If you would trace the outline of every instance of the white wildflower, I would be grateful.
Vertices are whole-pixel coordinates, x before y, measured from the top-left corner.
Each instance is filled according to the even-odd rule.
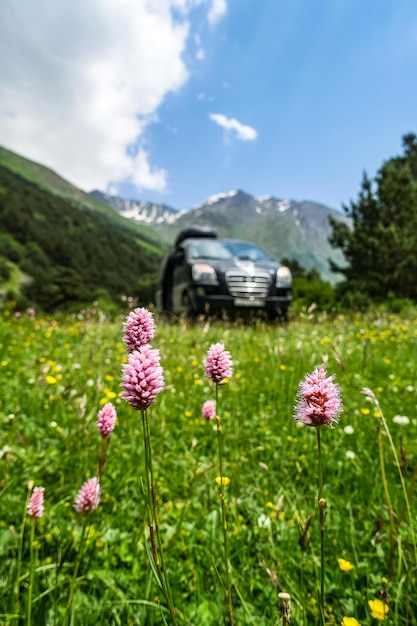
[[[258,518],[257,522],[259,527],[262,528],[268,528],[268,530],[271,526],[271,518],[268,516],[262,513]]]
[[[395,415],[393,418],[393,422],[399,425],[408,425],[410,422],[409,418],[407,416],[403,415]]]

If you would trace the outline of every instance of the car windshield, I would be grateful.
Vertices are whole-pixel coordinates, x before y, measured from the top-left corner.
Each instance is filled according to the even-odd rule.
[[[192,260],[201,259],[226,260],[231,259],[235,259],[255,261],[269,261],[270,259],[263,250],[253,244],[241,241],[234,241],[211,239],[200,239],[187,242],[189,255]]]

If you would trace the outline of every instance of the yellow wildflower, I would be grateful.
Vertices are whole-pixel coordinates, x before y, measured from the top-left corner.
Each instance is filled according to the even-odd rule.
[[[216,482],[219,486],[221,483],[225,486],[229,485],[230,481],[230,478],[223,476],[224,477],[217,476],[215,479]]]
[[[104,387],[103,392],[108,400],[115,399],[113,398],[117,397],[117,394],[109,389],[110,388],[105,388]]]
[[[355,566],[348,561],[342,558],[339,558],[338,561],[339,567],[341,571],[346,572],[347,572],[353,569],[354,567]]]
[[[192,417],[193,414],[192,411],[186,410],[184,414],[185,414],[185,417]]]
[[[341,626],[360,626],[360,623],[353,617],[349,617],[345,616],[342,621],[341,624]]]
[[[372,617],[378,620],[384,620],[386,616],[389,611],[389,606],[385,603],[378,599],[370,600],[369,599],[368,604],[370,608]]]
[[[52,385],[57,383],[57,378],[51,375],[47,375],[45,379],[47,383],[47,384]]]
[[[369,415],[370,413],[370,409],[368,408],[361,408],[360,410],[361,414],[365,415]]]

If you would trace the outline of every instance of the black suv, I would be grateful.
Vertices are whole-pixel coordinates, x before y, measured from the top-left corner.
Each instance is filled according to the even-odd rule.
[[[164,259],[159,278],[156,296],[156,306],[159,311],[169,313],[183,313],[189,316],[222,311],[264,311],[270,320],[280,316],[287,321],[289,307],[292,300],[292,278],[290,270],[269,258],[266,253],[254,244],[239,240],[218,238],[214,231],[202,228],[191,227],[184,230],[178,235],[172,252]]]

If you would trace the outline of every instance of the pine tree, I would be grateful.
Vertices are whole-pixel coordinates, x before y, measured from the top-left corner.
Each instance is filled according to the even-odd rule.
[[[379,170],[373,182],[364,174],[358,200],[343,207],[346,214],[351,220],[350,226],[330,218],[332,233],[330,239],[331,246],[342,249],[346,260],[346,267],[331,264],[333,270],[342,274],[344,279],[340,286],[341,293],[359,292],[376,300],[383,300],[389,295],[399,298],[409,298],[417,301],[417,282],[415,278],[417,274],[417,138],[413,133],[403,136],[404,154],[386,161]]]

